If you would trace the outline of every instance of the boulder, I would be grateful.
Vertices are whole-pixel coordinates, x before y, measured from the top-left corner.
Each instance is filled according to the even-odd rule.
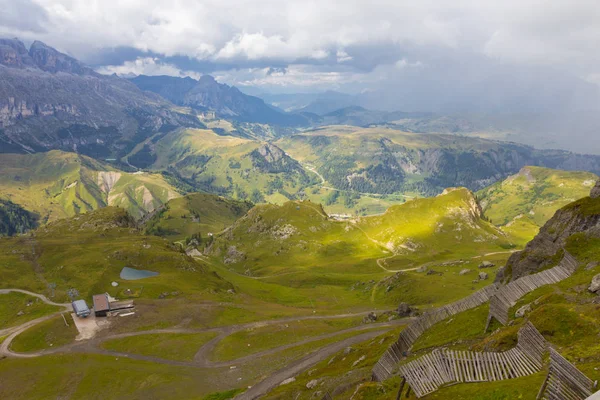
[[[525,316],[525,314],[530,312],[531,310],[531,304],[527,304],[519,308],[515,313],[515,318],[521,318]]]
[[[490,268],[495,266],[496,265],[488,261],[483,261],[479,266],[480,269],[486,268]]]
[[[306,388],[308,389],[312,389],[316,387],[318,383],[318,380],[311,380],[306,384]]]
[[[291,378],[286,379],[280,383],[280,386],[285,385],[286,385],[295,381],[296,379],[295,377],[291,377]]]
[[[366,356],[364,355],[362,355],[359,359],[354,362],[352,366],[353,368],[357,366],[358,364],[366,359]]]
[[[598,292],[600,291],[600,274],[594,276],[588,290],[589,291],[593,293]]]
[[[477,275],[479,276],[479,280],[487,280],[489,276],[488,273],[484,272],[481,272]]]
[[[459,274],[459,275],[463,276],[461,275],[465,275],[469,273],[470,272],[472,271],[469,269],[464,269],[460,271]]]
[[[375,312],[371,312],[363,318],[363,323],[371,323],[376,321],[377,319],[377,315]]]
[[[401,317],[405,317],[410,315],[412,311],[412,310],[411,306],[408,303],[402,302],[398,305],[397,311],[399,316]]]

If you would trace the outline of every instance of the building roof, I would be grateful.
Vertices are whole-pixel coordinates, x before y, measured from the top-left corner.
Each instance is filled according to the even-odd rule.
[[[108,298],[106,294],[98,294],[93,296],[93,301],[94,309],[96,312],[101,311],[106,311],[110,310],[110,308]]]
[[[77,301],[73,301],[72,304],[73,308],[76,313],[81,312],[89,311],[89,309],[85,301],[83,300],[75,300]]]

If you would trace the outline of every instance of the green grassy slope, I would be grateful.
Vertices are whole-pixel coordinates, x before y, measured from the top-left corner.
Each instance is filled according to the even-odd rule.
[[[125,173],[85,156],[58,151],[51,151],[47,153],[39,153],[30,155],[0,154],[0,198],[11,201],[27,210],[39,214],[42,222],[53,221],[110,205],[122,207],[136,217],[140,217],[144,214],[157,208],[168,200],[180,196],[177,192],[161,175],[142,173]]]
[[[150,168],[154,170],[167,170],[180,177],[198,190],[225,195],[241,200],[249,200],[256,203],[265,202],[265,197],[279,192],[288,200],[311,183],[311,179],[300,165],[276,147],[262,142],[230,136],[221,136],[210,130],[184,129],[172,132],[157,140],[151,153],[154,161]]]
[[[59,307],[46,304],[34,297],[18,292],[10,292],[10,293],[0,295],[0,330],[9,327],[22,324],[26,322],[60,310]]]
[[[199,233],[203,239],[210,233],[218,233],[234,223],[237,219],[244,215],[252,206],[250,202],[230,200],[216,195],[198,193],[194,193],[168,201],[162,211],[156,213],[146,224],[146,232],[166,237],[171,240],[180,240]]]
[[[362,232],[350,223],[330,221],[320,205],[306,201],[304,202],[288,202],[281,206],[273,205],[256,206],[245,216],[236,222],[214,245],[212,252],[220,257],[225,264],[239,273],[254,276],[272,275],[281,273],[304,270],[315,272],[335,270],[340,273],[365,272],[377,272],[377,266],[365,267],[361,261],[375,258],[383,254],[379,246],[367,240]]]
[[[205,266],[181,253],[178,247],[161,238],[143,235],[134,227],[131,217],[121,208],[107,207],[72,218],[56,221],[40,228],[28,236],[0,240],[0,287],[14,287],[54,296],[54,301],[68,301],[67,291],[72,288],[77,289],[82,297],[89,300],[92,294],[107,292],[118,298],[126,297],[123,291],[127,288],[138,289],[143,285],[142,298],[156,298],[163,292],[178,292],[188,296],[225,290],[232,287],[208,271]],[[119,278],[120,271],[125,266],[159,272],[160,276],[144,279],[142,284],[137,281],[124,281]],[[110,286],[113,281],[120,283],[119,287]]]
[[[481,211],[472,193],[465,188],[449,189],[439,196],[409,201],[404,204],[391,207],[383,215],[361,218],[357,226],[371,239],[398,256],[387,261],[390,266],[411,265],[410,261],[415,259],[420,261],[431,260],[439,261],[446,260],[458,260],[464,257],[491,252],[506,251],[512,247],[510,239],[499,230],[481,218]]]
[[[418,134],[382,127],[363,128],[348,126],[329,126],[323,128],[283,138],[275,143],[299,161],[311,165],[322,175],[328,185],[337,189],[368,193],[388,194],[398,192],[409,194],[431,195],[439,193],[446,187],[463,186],[477,191],[501,176],[516,172],[523,161],[535,166],[541,163],[559,165],[560,157],[552,157],[528,147],[511,143],[504,143],[472,137],[437,134]]]
[[[490,281],[473,282],[478,264],[485,259],[501,266],[513,247],[507,237],[495,227],[480,218],[480,212],[473,195],[467,189],[456,189],[432,199],[419,199],[391,208],[382,216],[363,217],[357,220],[337,221],[328,218],[321,206],[308,201],[286,203],[282,206],[270,205],[257,206],[216,239],[209,249],[219,273],[244,291],[267,301],[315,307],[343,307],[343,304],[360,306],[393,307],[401,300],[422,306],[440,304],[466,296]],[[414,270],[421,265],[441,273],[429,274]],[[460,275],[460,270],[470,268],[472,273]],[[447,288],[440,292],[439,287]]]
[[[458,350],[487,351],[504,351],[514,347],[517,342],[517,331],[527,320],[531,321],[545,338],[558,351],[593,381],[600,379],[600,368],[599,347],[597,338],[600,333],[600,315],[598,311],[597,296],[585,290],[592,278],[600,272],[600,266],[587,269],[582,267],[571,277],[557,284],[542,287],[521,298],[511,311],[511,325],[504,327],[496,323],[484,334],[488,310],[487,304],[454,316],[435,325],[416,342],[413,348],[415,357],[430,352],[433,348],[442,347]],[[316,391],[328,391],[335,400],[353,398],[368,400],[395,400],[401,380],[397,377],[381,383],[369,382],[371,370],[379,354],[390,346],[391,340],[376,341],[339,353],[298,376],[295,382],[277,388],[267,395],[266,399],[309,399],[315,396]],[[523,378],[495,382],[458,384],[448,386],[422,398],[426,400],[441,399],[483,399],[490,400],[535,399],[548,371],[543,371]],[[582,242],[580,237],[572,237],[566,247],[583,266],[600,260],[596,251],[598,239]],[[523,318],[514,318],[514,311],[526,304],[531,304],[532,310]],[[307,388],[306,384],[315,379],[319,384],[313,389]],[[353,364],[365,355],[364,363]],[[416,400],[414,393],[404,398]]]
[[[504,231],[518,239],[520,243],[525,243],[533,238],[541,226],[552,217],[557,210],[571,202],[587,196],[598,178],[595,174],[584,172],[575,172],[556,170],[538,167],[525,167],[520,172],[477,193],[486,216],[497,226],[501,226]]]

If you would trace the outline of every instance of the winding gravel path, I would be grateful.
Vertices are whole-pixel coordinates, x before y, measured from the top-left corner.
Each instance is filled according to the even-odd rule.
[[[1,289],[0,294],[19,292],[34,296],[48,304],[63,307],[62,311],[53,313],[18,326],[0,330],[0,336],[8,335],[0,345],[0,355],[21,358],[32,358],[46,355],[63,353],[100,354],[170,365],[208,369],[213,368],[224,368],[236,365],[247,365],[260,358],[298,346],[354,332],[369,331],[314,350],[313,352],[275,372],[236,398],[236,400],[254,399],[263,395],[286,379],[294,376],[335,353],[349,346],[374,338],[393,328],[406,324],[410,319],[404,319],[358,326],[312,337],[293,343],[283,345],[228,361],[211,361],[209,358],[220,341],[232,334],[242,330],[289,322],[313,320],[328,320],[364,316],[367,312],[332,315],[318,315],[293,317],[220,327],[201,329],[179,328],[162,329],[114,334],[31,353],[17,353],[10,350],[10,345],[15,337],[31,327],[48,320],[65,311],[73,311],[69,303],[55,303],[43,295],[20,289]],[[164,359],[159,357],[113,351],[101,348],[100,344],[108,340],[153,334],[202,333],[217,332],[217,336],[206,343],[197,351],[192,361],[181,361]]]

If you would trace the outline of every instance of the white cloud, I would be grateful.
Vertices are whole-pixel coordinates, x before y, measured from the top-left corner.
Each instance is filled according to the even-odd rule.
[[[413,68],[418,68],[423,67],[423,63],[419,61],[413,62],[409,62],[406,58],[402,58],[395,63],[395,67],[398,69]]]
[[[111,74],[115,73],[121,76],[126,76],[149,75],[149,76],[164,75],[180,77],[184,77],[188,76],[196,79],[200,78],[201,74],[193,71],[182,71],[174,65],[160,62],[157,58],[147,57],[144,58],[140,57],[133,61],[128,61],[120,65],[109,65],[98,68],[97,71],[102,74]]]
[[[127,0],[0,0],[0,10],[7,10],[10,22],[2,24],[0,11],[0,34],[20,37],[27,40],[39,39],[81,58],[107,48],[130,47],[167,56],[181,55],[207,62],[232,64],[235,69],[251,65],[319,64],[330,67],[329,72],[336,73],[335,65],[356,66],[365,73],[384,63],[392,65],[407,51],[441,54],[468,52],[513,64],[534,64],[561,69],[583,78],[600,73],[600,52],[596,51],[600,38],[600,3],[596,0],[460,0],[456,1],[438,0],[405,1],[389,0],[244,0]],[[408,53],[406,64],[396,62],[396,67],[405,68],[414,58]],[[15,7],[22,2],[27,2],[27,7]],[[29,16],[38,15],[34,24]],[[159,68],[148,63],[145,68]],[[378,48],[379,54],[368,54]],[[428,60],[418,58],[429,66]]]
[[[323,87],[337,87],[347,84],[364,80],[364,75],[347,70],[326,71],[319,67],[312,65],[305,65],[299,64],[287,68],[285,72],[281,71],[273,73],[270,68],[257,68],[215,72],[214,75],[218,81],[243,86],[264,87],[262,88],[277,87],[295,87],[299,88],[312,86]]]
[[[336,54],[337,62],[340,63],[350,61],[354,58],[350,56],[349,56],[347,52],[343,50],[338,50]]]

